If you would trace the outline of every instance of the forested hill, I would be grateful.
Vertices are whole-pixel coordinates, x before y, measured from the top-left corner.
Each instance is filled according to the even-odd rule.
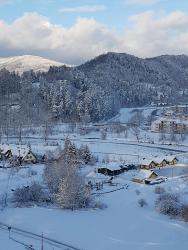
[[[115,115],[121,107],[135,107],[157,103],[176,104],[188,101],[188,56],[163,56],[147,59],[141,59],[127,54],[111,53],[107,53],[96,58],[80,66],[74,67],[69,67],[65,66],[59,67],[51,67],[48,72],[40,72],[28,71],[19,76],[13,72],[11,73],[4,69],[0,71],[0,117],[3,122],[15,123],[15,116],[19,121],[18,117],[28,123],[43,122],[46,120],[79,121],[89,122],[107,119]],[[14,103],[14,110],[11,108]]]
[[[152,101],[157,102],[173,102],[174,96],[174,90],[179,98],[177,91],[188,89],[188,56],[181,55],[179,56],[168,56],[168,55],[147,59],[142,59],[123,53],[109,53],[100,56],[78,67],[78,69],[84,72],[88,79],[91,79],[96,84],[117,94],[118,97],[121,102],[121,106],[128,105],[130,106],[150,104]]]

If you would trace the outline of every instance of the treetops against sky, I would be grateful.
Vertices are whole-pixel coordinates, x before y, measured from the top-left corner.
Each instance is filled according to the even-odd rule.
[[[10,56],[28,54],[33,54],[46,57],[70,64],[79,64],[102,53],[110,51],[131,53],[137,56],[146,57],[156,56],[162,54],[188,54],[188,0],[0,0],[0,56]]]

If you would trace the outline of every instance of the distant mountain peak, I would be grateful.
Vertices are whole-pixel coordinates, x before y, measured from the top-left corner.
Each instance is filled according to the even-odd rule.
[[[4,58],[0,57],[0,69],[6,68],[7,70],[11,71],[15,71],[19,73],[20,74],[26,71],[31,70],[38,72],[38,71],[45,72],[49,70],[50,66],[62,66],[66,64],[44,58],[39,56],[29,55],[24,55],[22,56],[8,57]]]

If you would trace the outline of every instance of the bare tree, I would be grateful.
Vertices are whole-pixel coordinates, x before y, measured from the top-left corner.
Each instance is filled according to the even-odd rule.
[[[132,129],[133,133],[137,140],[138,143],[140,140],[140,130],[138,126],[136,126],[132,127]]]
[[[101,132],[101,140],[106,140],[107,136],[107,133],[105,129],[102,129]]]

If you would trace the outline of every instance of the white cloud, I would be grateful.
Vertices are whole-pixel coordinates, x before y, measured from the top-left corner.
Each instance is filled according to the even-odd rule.
[[[0,0],[0,5],[4,5],[12,3],[12,0]]]
[[[138,56],[145,57],[156,56],[162,54],[188,54],[188,15],[183,12],[178,11],[167,14],[160,12],[148,11],[137,15],[129,17],[129,26],[122,32],[118,32],[109,28],[103,24],[98,22],[94,19],[82,18],[78,18],[75,24],[69,28],[51,23],[48,18],[35,13],[27,13],[10,24],[0,20],[0,55],[25,54],[35,54],[62,61],[68,63],[77,64],[108,51],[124,52],[133,54]]]
[[[129,52],[142,56],[154,56],[162,54],[181,54],[183,53],[188,54],[188,46],[184,43],[188,37],[188,16],[183,12],[179,11],[173,12],[167,15],[163,13],[157,13],[153,11],[148,11],[141,14],[130,17],[129,21],[132,23],[132,29],[125,31],[124,38],[127,42],[124,43],[125,49],[127,48]]]
[[[93,12],[104,11],[106,8],[106,6],[102,5],[84,5],[86,6],[82,6],[72,7],[59,9],[61,10],[59,11],[63,13],[68,12],[72,12],[76,13],[87,12],[85,13]]]
[[[129,4],[136,5],[134,4],[148,5],[153,4],[159,2],[159,0],[126,0],[126,3]]]

